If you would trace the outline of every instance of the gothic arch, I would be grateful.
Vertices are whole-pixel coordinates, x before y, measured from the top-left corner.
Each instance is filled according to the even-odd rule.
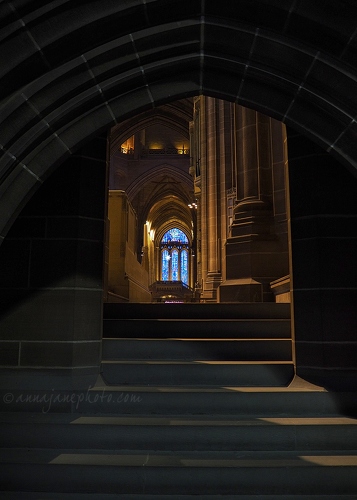
[[[61,182],[65,182],[91,146],[91,139],[121,122],[175,101],[202,94],[234,102],[281,120],[297,133],[289,143],[297,143],[295,161],[289,161],[290,183],[294,190],[297,236],[293,258],[294,325],[298,373],[343,373],[356,379],[355,348],[356,316],[355,268],[349,266],[356,239],[346,216],[355,217],[355,188],[346,169],[356,175],[357,161],[356,121],[357,111],[357,33],[356,29],[357,3],[351,0],[240,0],[238,9],[236,0],[193,0],[184,7],[176,0],[77,1],[51,0],[39,8],[37,0],[4,0],[1,4],[0,67],[0,244],[25,203],[48,177],[51,189],[62,174]],[[84,304],[91,320],[79,333],[87,338],[89,330],[96,340],[88,356],[98,356],[102,298],[101,285],[102,259],[98,258],[93,282],[89,272],[90,295],[75,308],[71,299],[66,310],[82,318]],[[77,174],[93,181],[90,193],[98,194],[100,184],[104,189],[104,147],[102,155],[88,158],[99,179],[89,176],[83,164]],[[335,244],[335,235],[339,241],[338,257],[340,276],[332,259],[321,259],[320,247],[326,248],[328,238]],[[26,314],[18,316],[12,297],[4,291],[6,302],[13,311],[16,327],[27,327]],[[316,239],[316,227],[318,244],[311,259],[306,259],[309,239]],[[72,347],[64,363],[82,367],[80,358],[73,358]],[[310,139],[331,155],[317,153],[302,136]],[[71,341],[77,342],[76,321],[71,321]],[[344,232],[337,234],[335,217],[344,221]],[[103,232],[98,230],[98,239],[92,244],[102,250]],[[330,199],[338,212],[330,214]],[[48,313],[52,332],[55,327],[52,316]],[[333,230],[325,230],[329,219]],[[46,272],[46,283],[54,277]],[[327,218],[320,224],[320,213]],[[10,321],[9,338],[14,330]],[[303,148],[305,157],[298,156]],[[316,185],[320,196],[316,199]]]
[[[155,166],[149,170],[148,170],[132,183],[126,190],[129,199],[133,199],[146,184],[157,179],[166,177],[167,178],[171,178],[178,184],[183,184],[188,191],[192,186],[192,180],[189,174],[185,174],[175,166],[165,163],[164,164]],[[185,196],[184,190],[177,187],[173,189],[173,185],[171,183],[169,193]],[[149,203],[153,204],[156,200]],[[161,194],[158,195],[161,199]],[[187,203],[190,201],[188,198]],[[154,197],[155,193],[153,193]]]
[[[281,120],[317,143],[355,173],[357,166],[356,119],[357,113],[357,81],[355,21],[357,13],[357,4],[344,1],[278,2],[274,0],[242,0],[237,10],[236,1],[219,2],[207,0],[190,2],[183,10],[180,2],[155,0],[138,4],[135,0],[117,3],[106,0],[88,5],[53,0],[40,9],[34,0],[3,2],[2,9],[3,32],[1,79],[2,100],[1,104],[0,169],[0,242],[4,237],[22,207],[53,170],[93,136],[138,113],[177,99],[202,94],[237,102]]]
[[[166,232],[170,230],[170,229],[177,228],[183,232],[187,237],[190,245],[192,244],[192,230],[189,229],[188,226],[179,219],[175,220],[177,221],[173,220],[171,221],[162,225],[157,232],[155,236],[155,245],[159,245],[162,239]]]
[[[174,197],[163,197],[150,204],[148,208],[147,218],[151,221],[152,226],[155,231],[155,245],[158,245],[166,231],[171,228],[176,227],[188,235],[190,243],[192,243],[192,216],[186,205],[182,201],[180,198]]]
[[[187,122],[192,119],[192,104],[190,103],[187,107],[187,112],[185,109],[180,110],[176,108],[181,105],[184,109],[184,100],[181,100],[174,103],[147,111],[138,116],[123,122],[114,127],[111,134],[115,138],[111,141],[110,148],[110,157],[119,149],[121,144],[129,137],[149,126],[159,124],[164,125],[176,131],[188,139],[188,131]]]

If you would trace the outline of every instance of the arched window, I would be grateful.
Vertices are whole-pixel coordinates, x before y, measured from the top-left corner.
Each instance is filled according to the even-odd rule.
[[[188,250],[184,249],[181,252],[181,263],[180,267],[181,271],[181,281],[186,284],[188,284]]]
[[[169,253],[166,249],[162,251],[162,280],[165,280],[163,281],[169,280],[170,272],[169,267],[169,263],[170,257]]]
[[[179,272],[179,253],[177,249],[175,247],[172,251],[171,256],[172,260],[171,261],[171,265],[172,281],[178,281],[180,273]]]
[[[181,281],[187,285],[189,281],[189,240],[184,232],[177,228],[172,228],[164,234],[160,244],[161,254],[161,280],[168,281]]]

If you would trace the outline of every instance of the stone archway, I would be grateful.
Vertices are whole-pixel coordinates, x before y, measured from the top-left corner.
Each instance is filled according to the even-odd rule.
[[[347,202],[342,195],[338,198],[338,216],[355,217],[354,192],[344,167],[354,174],[357,165],[356,124],[357,107],[356,103],[355,22],[357,6],[331,0],[328,7],[317,0],[301,5],[293,1],[278,5],[272,0],[243,1],[238,10],[235,1],[220,4],[214,1],[193,2],[184,9],[175,2],[167,2],[165,9],[158,0],[139,5],[134,0],[122,6],[105,1],[89,6],[50,3],[43,9],[36,9],[36,2],[4,2],[2,14],[8,35],[3,44],[1,123],[0,243],[2,242],[19,213],[33,194],[60,165],[94,137],[123,119],[164,103],[188,96],[203,94],[232,101],[262,112],[284,122],[295,132],[311,140],[330,155],[324,155],[317,147],[305,162],[295,149],[291,184],[297,186],[296,200],[301,192],[300,180],[324,180],[324,165],[328,165],[329,177],[339,176],[339,189],[350,193]],[[306,368],[306,357],[303,352],[308,342],[314,342],[312,368],[331,373],[337,367],[348,376],[357,369],[351,360],[351,348],[355,350],[355,314],[352,303],[356,295],[354,275],[341,268],[343,279],[320,279],[330,267],[330,261],[322,263],[317,252],[313,261],[316,272],[313,282],[301,280],[298,285],[303,297],[298,313],[305,318],[303,326],[310,336],[305,341],[298,328],[295,333],[301,344],[301,366]],[[342,336],[330,329],[331,306],[341,288],[347,291],[344,312],[348,325]],[[319,233],[320,242],[339,234],[339,262],[347,260],[354,236],[342,242],[351,229]],[[316,292],[314,304],[319,314],[306,315],[303,306],[305,289]],[[303,210],[296,204],[295,220],[301,228]],[[329,352],[331,343],[339,348],[338,359]],[[299,170],[305,166],[312,167],[318,158],[319,169],[315,170]],[[297,244],[294,259],[305,253]],[[321,195],[319,206],[310,208],[314,213],[324,205]],[[322,215],[331,214],[326,206]],[[327,300],[327,289],[333,290]]]
[[[4,58],[2,82],[3,94],[8,97],[2,104],[1,164],[2,168],[0,234],[3,238],[15,217],[30,195],[58,165],[93,135],[138,112],[187,95],[206,94],[237,102],[279,119],[318,143],[350,168],[355,169],[357,153],[355,141],[351,141],[355,128],[356,104],[353,100],[356,77],[352,39],[356,7],[338,1],[329,6],[336,14],[332,24],[324,6],[316,0],[305,7],[296,6],[293,2],[281,6],[257,0],[255,7],[246,2],[237,9],[234,3],[194,2],[182,11],[174,2],[166,11],[158,0],[138,6],[136,2],[126,2],[124,6],[114,6],[109,1],[87,8],[50,3],[44,11],[37,10],[29,3],[18,10],[5,3],[3,18],[13,30],[4,48],[10,56]]]

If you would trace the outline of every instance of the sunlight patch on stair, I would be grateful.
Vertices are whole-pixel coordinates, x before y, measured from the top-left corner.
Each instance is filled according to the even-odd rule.
[[[133,426],[186,426],[209,426],[213,427],[228,426],[255,426],[268,425],[270,424],[258,421],[262,419],[239,419],[235,418],[229,419],[221,419],[217,417],[208,417],[204,419],[201,417],[173,418],[157,417],[101,417],[94,416],[92,417],[80,417],[70,422],[70,424],[87,425],[104,425]]]
[[[275,418],[265,417],[263,418],[259,418],[259,420],[270,423],[278,425],[318,425],[357,425],[357,420],[355,419],[344,417],[325,417],[318,418],[304,417],[285,417],[281,418],[279,417]]]
[[[216,458],[200,457],[192,458],[187,456],[166,454],[162,455],[158,454],[123,454],[89,453],[62,453],[48,463],[56,465],[66,465],[70,464],[77,465],[116,466],[135,467],[178,467],[231,468],[243,468],[247,467],[252,468],[301,467],[317,466],[330,467],[344,467],[357,466],[357,455],[301,455],[293,457],[289,456],[253,458],[247,457],[243,455],[235,458]]]
[[[325,466],[343,467],[348,466],[346,467],[353,466],[357,466],[357,455],[326,455],[322,456],[300,456],[299,458],[305,461],[314,465]]]
[[[292,363],[290,360],[286,361],[274,361],[266,360],[268,361],[251,360],[247,361],[243,360],[239,361],[231,361],[209,360],[196,360],[189,363],[195,363],[213,365],[268,365],[283,365],[281,364],[291,365]]]

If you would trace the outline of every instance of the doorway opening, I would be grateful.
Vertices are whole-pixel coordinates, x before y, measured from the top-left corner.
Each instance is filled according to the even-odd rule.
[[[105,296],[107,302],[290,302],[290,288],[288,242],[287,170],[287,143],[285,126],[280,122],[254,111],[232,103],[209,97],[201,96],[181,100],[147,111],[116,126],[110,132],[110,170],[109,177],[107,277]]]

